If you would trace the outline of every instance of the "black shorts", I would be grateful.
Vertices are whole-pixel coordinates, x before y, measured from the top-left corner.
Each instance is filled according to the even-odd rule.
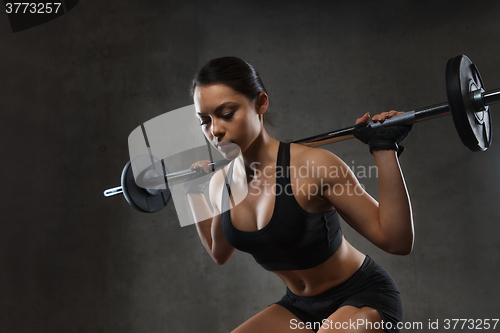
[[[387,333],[395,333],[401,331],[397,328],[397,324],[402,321],[402,304],[399,291],[393,279],[387,271],[368,256],[366,256],[364,262],[354,275],[344,282],[326,291],[314,296],[299,296],[294,294],[287,288],[286,294],[280,301],[276,303],[286,308],[302,321],[316,332],[320,329],[322,324],[326,327],[332,327],[332,323],[327,322],[323,323],[323,320],[328,318],[334,312],[338,309],[343,306],[349,305],[357,307],[367,306],[376,309],[379,313],[383,321],[383,327]],[[347,325],[347,323],[338,323],[338,325]],[[375,323],[370,323],[378,328]]]

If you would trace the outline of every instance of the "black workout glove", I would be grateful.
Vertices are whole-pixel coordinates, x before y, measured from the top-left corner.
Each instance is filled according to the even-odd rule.
[[[412,128],[412,125],[401,125],[382,127],[375,129],[365,123],[357,123],[354,128],[353,135],[361,141],[369,145],[370,153],[374,150],[396,150],[399,157],[404,150],[404,146],[398,144],[408,136]]]

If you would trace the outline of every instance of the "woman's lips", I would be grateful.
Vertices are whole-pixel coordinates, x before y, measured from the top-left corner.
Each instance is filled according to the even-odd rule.
[[[217,148],[222,151],[226,151],[230,149],[231,149],[231,147],[235,144],[227,143],[219,143],[218,145],[217,143]]]

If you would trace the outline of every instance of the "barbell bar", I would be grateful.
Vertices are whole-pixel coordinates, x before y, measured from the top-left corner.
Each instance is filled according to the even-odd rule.
[[[183,182],[196,174],[203,175],[206,173],[196,170],[187,169],[176,172],[169,173],[163,176],[157,176],[149,178],[141,183],[147,188],[152,188],[164,185],[166,182],[172,184]],[[223,167],[231,162],[230,160],[223,160],[219,161],[216,161],[208,164],[210,171],[214,172]],[[123,186],[119,186],[117,187],[111,188],[104,191],[104,196],[108,197],[123,193]],[[153,194],[155,190],[154,189],[150,190],[151,194]]]
[[[491,144],[492,137],[491,128],[491,118],[489,112],[489,106],[500,102],[500,89],[485,91],[481,76],[477,68],[467,56],[460,55],[449,60],[446,67],[446,89],[448,102],[434,105],[406,112],[387,119],[383,122],[372,123],[368,125],[375,128],[398,125],[408,125],[445,116],[451,114],[457,131],[464,145],[475,152],[487,150]],[[122,172],[122,186],[109,189],[103,192],[106,197],[112,196],[123,193],[129,204],[141,212],[156,212],[162,209],[167,204],[171,197],[168,184],[183,182],[197,174],[201,175],[205,172],[189,169],[171,173],[167,173],[163,165],[163,174],[157,174],[146,179],[141,179],[141,184],[149,186],[163,186],[163,189],[146,189],[138,186],[133,174],[130,161],[128,162]],[[294,141],[292,143],[315,147],[345,140],[353,137],[354,126]],[[230,160],[214,161],[209,164],[213,172],[228,164]],[[146,169],[137,178],[147,174]]]
[[[404,125],[408,125],[449,115],[451,111],[448,103],[442,103],[431,106],[406,112],[403,114],[397,115],[387,119],[382,123],[371,123],[370,126],[376,128],[387,126]],[[314,147],[349,139],[354,137],[353,133],[355,126],[351,126],[346,128],[298,140],[291,143],[294,143]],[[497,89],[486,92],[482,92],[480,97],[484,103],[485,107],[500,102],[500,89]]]

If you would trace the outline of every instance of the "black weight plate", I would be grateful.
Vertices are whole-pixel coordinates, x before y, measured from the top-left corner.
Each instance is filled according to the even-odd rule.
[[[484,89],[483,83],[479,72],[477,68],[465,54],[449,59],[446,69],[446,84],[448,101],[455,126],[458,133],[464,145],[473,151],[485,151],[490,147],[492,138],[491,125],[491,119],[488,106],[486,106],[484,111],[478,110],[471,98],[471,92],[480,89]]]
[[[171,195],[168,185],[166,189],[161,191],[157,194],[152,194],[137,185],[135,181],[130,160],[125,166],[122,172],[121,183],[124,197],[130,205],[139,211],[151,213],[157,212],[165,207],[170,199]]]

